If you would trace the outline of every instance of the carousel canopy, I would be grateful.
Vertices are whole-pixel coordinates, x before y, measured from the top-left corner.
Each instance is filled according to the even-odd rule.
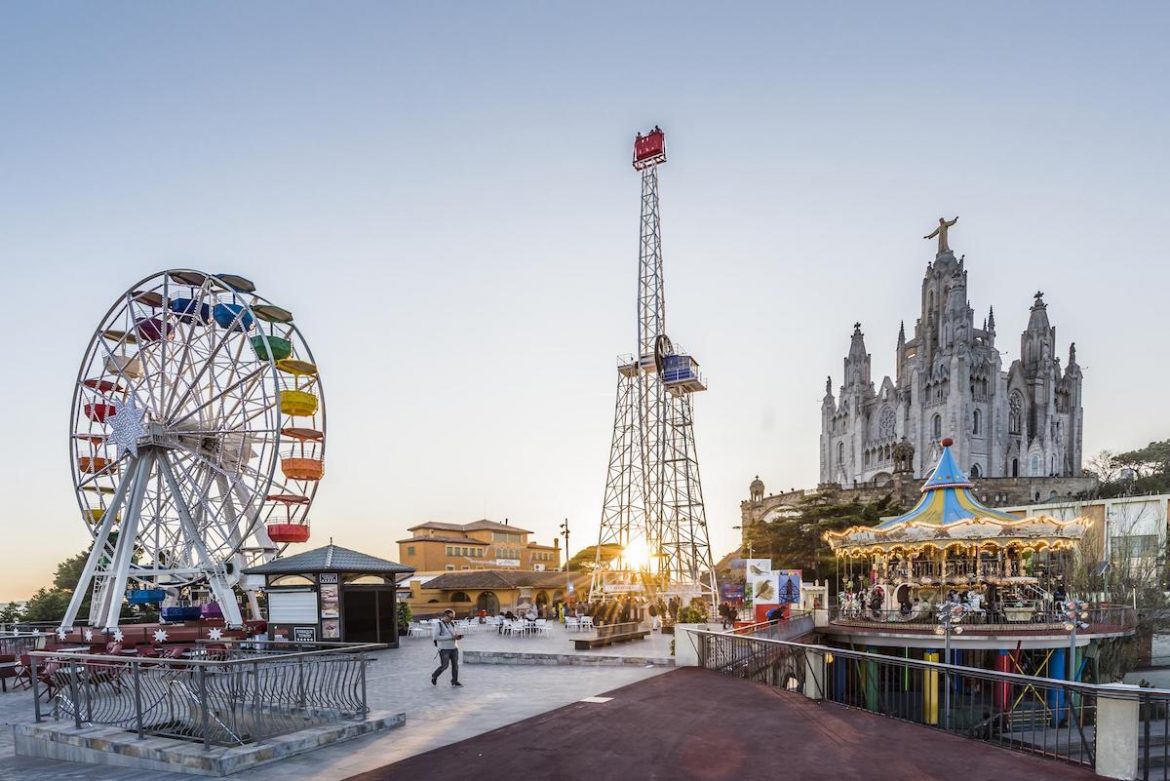
[[[922,497],[913,509],[899,516],[887,518],[874,527],[852,527],[841,532],[827,532],[823,537],[835,552],[844,555],[866,555],[932,547],[939,548],[984,546],[999,548],[1013,544],[1024,549],[1070,547],[1082,537],[1092,521],[1084,517],[1065,522],[1047,515],[1021,518],[985,506],[971,495],[972,483],[959,467],[951,451],[953,439],[942,439],[942,453],[936,467],[922,489]]]

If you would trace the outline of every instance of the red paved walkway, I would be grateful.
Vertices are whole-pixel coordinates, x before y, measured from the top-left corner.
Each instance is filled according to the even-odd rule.
[[[578,703],[353,777],[350,781],[393,781],[411,779],[431,781],[519,781],[553,779],[557,781],[775,781],[779,779],[842,781],[849,779],[915,781],[1078,781],[1099,778],[1087,768],[1018,753],[837,705],[809,701],[799,695],[697,669],[683,668],[605,694],[614,698],[605,704]],[[464,693],[474,696],[474,682],[469,682]]]

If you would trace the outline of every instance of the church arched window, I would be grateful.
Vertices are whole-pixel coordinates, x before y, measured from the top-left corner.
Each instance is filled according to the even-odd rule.
[[[937,440],[941,439],[942,435],[942,424],[941,415],[937,414],[933,417],[932,426],[932,434],[934,439]]]
[[[838,446],[837,458],[838,460],[838,466],[844,466],[845,457],[844,454],[844,443],[839,443]]]
[[[1033,454],[1030,459],[1030,476],[1039,476],[1041,470],[1040,459],[1039,455]]]
[[[970,472],[970,477],[973,479],[977,479],[982,476],[980,467],[978,463],[972,465]]]
[[[981,435],[982,431],[982,416],[980,410],[976,409],[973,413],[973,435]]]
[[[1009,434],[1018,434],[1022,433],[1022,413],[1023,401],[1022,397],[1018,391],[1014,391],[1010,396],[1009,403],[1008,430]]]

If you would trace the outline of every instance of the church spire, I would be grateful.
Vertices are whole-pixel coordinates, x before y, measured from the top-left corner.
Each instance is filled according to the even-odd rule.
[[[902,345],[906,342],[905,335],[904,320],[900,321],[900,326],[898,338],[898,344]]]
[[[994,306],[992,305],[989,309],[989,315],[987,321],[987,330],[993,332],[995,331],[995,327]]]

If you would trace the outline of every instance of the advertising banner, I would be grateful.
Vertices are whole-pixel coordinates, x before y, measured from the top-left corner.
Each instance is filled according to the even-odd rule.
[[[777,587],[778,603],[792,605],[798,609],[801,601],[801,592],[802,570],[796,569],[792,570],[777,570]]]
[[[721,601],[735,604],[742,603],[745,597],[745,589],[744,585],[731,583],[720,583]]]
[[[745,563],[746,575],[746,586],[745,603],[750,604],[777,604],[776,579],[771,567],[771,559],[746,559]]]

